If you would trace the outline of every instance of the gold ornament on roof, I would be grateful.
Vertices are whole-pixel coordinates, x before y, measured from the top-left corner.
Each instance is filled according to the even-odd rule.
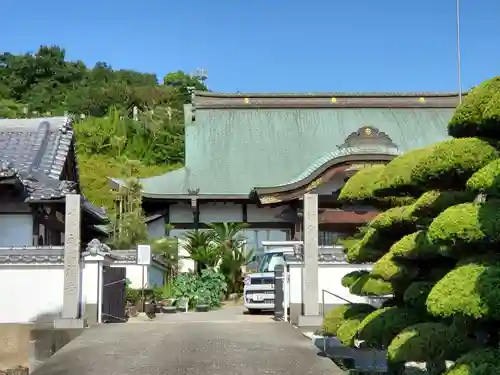
[[[337,101],[338,100],[334,97],[332,97],[331,100],[332,103],[336,103]]]
[[[250,102],[249,98],[244,98],[244,100],[245,104],[249,104]]]
[[[365,135],[370,136],[371,136],[372,132],[372,129],[368,127],[364,130]]]
[[[278,197],[271,195],[267,196],[262,196],[260,200],[262,204],[272,204],[281,202],[281,198],[280,200]]]
[[[424,97],[420,97],[419,100],[419,102],[424,103],[425,103],[425,98]]]

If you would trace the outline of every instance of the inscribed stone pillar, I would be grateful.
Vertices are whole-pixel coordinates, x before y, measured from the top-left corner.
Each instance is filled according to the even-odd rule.
[[[318,194],[305,194],[303,199],[304,207],[304,251],[303,288],[303,292],[304,316],[315,316],[319,315],[319,302],[318,279],[318,227]]]
[[[55,325],[56,328],[77,328],[84,325],[81,314],[81,294],[82,296],[81,273],[81,199],[80,195],[74,194],[66,194],[65,232],[64,255],[64,263],[63,308],[61,314],[61,319],[56,320]]]

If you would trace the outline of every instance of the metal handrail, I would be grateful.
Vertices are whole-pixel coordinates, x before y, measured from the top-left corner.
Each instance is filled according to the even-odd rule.
[[[355,303],[351,301],[346,299],[346,298],[340,296],[325,289],[322,289],[322,313],[323,319],[325,316],[325,293],[340,299],[344,301],[349,304],[353,304]]]

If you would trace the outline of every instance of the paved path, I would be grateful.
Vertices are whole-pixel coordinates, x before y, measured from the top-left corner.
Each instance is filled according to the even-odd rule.
[[[297,329],[286,323],[272,321],[270,317],[265,315],[259,316],[243,315],[240,308],[227,308],[215,312],[203,313],[165,315],[152,321],[137,320],[133,323],[104,325],[90,329],[57,353],[32,374],[37,375],[193,375],[266,375],[271,374],[304,375],[339,375],[344,373],[328,359],[318,356],[310,341],[301,336]]]

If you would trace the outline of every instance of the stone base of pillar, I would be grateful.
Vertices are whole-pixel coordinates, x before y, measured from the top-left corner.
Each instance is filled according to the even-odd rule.
[[[54,321],[54,328],[57,329],[79,329],[86,328],[87,326],[87,319],[83,318],[78,319],[70,318],[59,318],[55,320]]]
[[[298,327],[313,327],[318,328],[322,326],[323,320],[323,316],[319,314],[317,315],[299,315],[298,320]]]

